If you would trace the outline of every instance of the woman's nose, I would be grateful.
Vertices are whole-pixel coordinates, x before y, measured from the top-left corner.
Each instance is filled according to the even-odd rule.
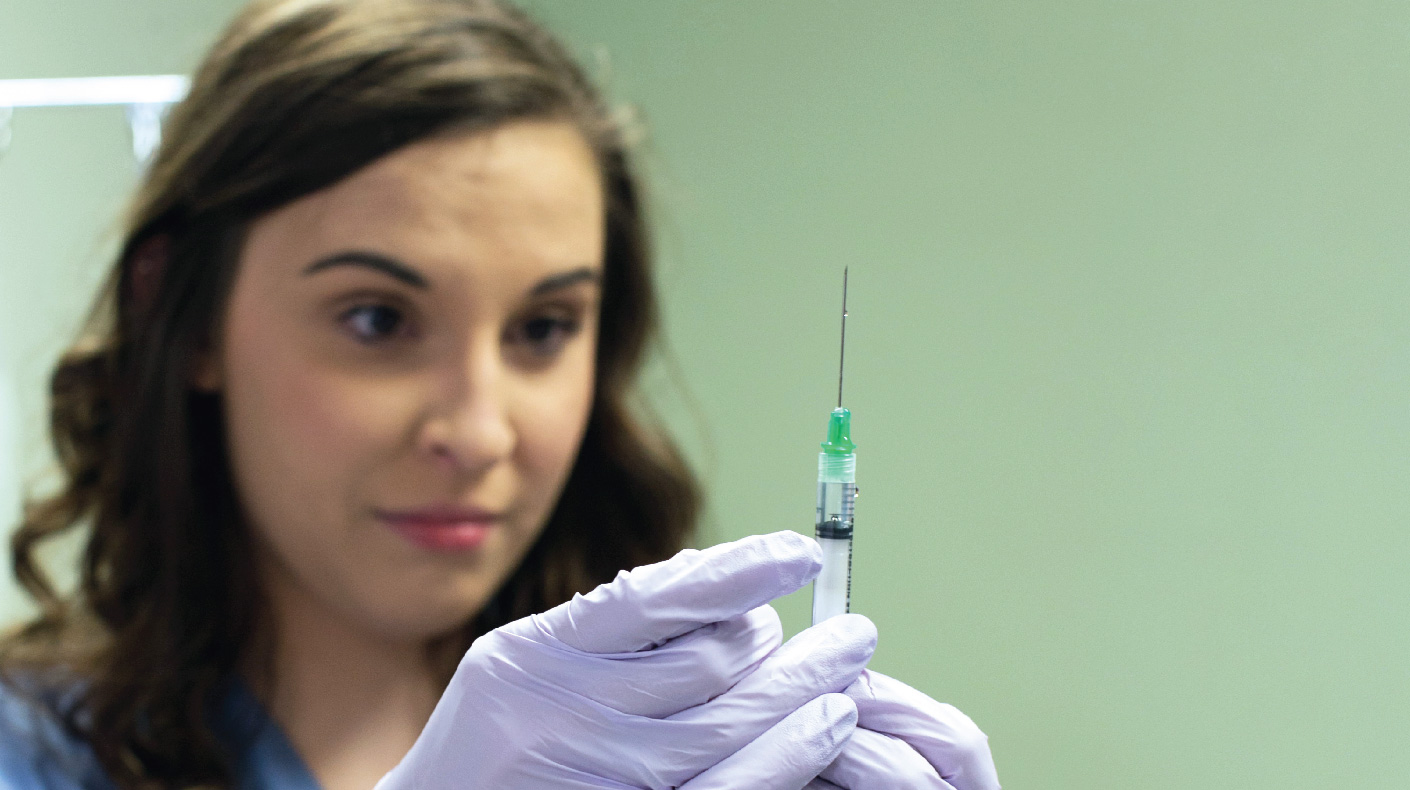
[[[472,351],[456,365],[451,365],[440,375],[434,402],[421,429],[418,443],[421,450],[438,464],[458,473],[481,473],[510,456],[515,448],[517,437],[510,417],[506,395],[507,381],[497,347]]]

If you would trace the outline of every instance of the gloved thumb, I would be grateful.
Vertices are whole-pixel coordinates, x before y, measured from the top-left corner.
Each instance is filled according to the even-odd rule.
[[[821,567],[821,550],[815,541],[796,532],[783,531],[765,535],[753,536],[700,551],[687,549],[666,561],[621,572],[614,580],[533,618],[538,626],[569,646],[590,653],[624,653],[649,649],[707,624],[728,620],[798,589],[815,578]]]

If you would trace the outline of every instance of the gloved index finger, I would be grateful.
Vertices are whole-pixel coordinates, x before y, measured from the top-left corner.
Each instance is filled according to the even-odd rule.
[[[893,736],[908,744],[934,767],[943,779],[959,790],[1001,790],[987,737],[971,719],[952,705],[941,703],[900,681],[868,668],[845,692],[857,704],[859,727]]]
[[[821,552],[817,542],[796,532],[784,531],[741,539],[702,550],[684,550],[668,560],[622,572],[614,580],[534,618],[555,637],[574,648],[592,653],[625,653],[648,649],[704,625],[734,618],[776,598],[795,591],[815,578],[821,567]]]

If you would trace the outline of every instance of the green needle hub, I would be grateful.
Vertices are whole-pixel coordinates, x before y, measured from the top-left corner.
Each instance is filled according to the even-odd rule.
[[[828,429],[827,440],[821,444],[822,450],[827,454],[836,456],[849,455],[854,453],[856,446],[850,438],[850,423],[851,415],[849,410],[845,408],[836,408],[831,412]]]

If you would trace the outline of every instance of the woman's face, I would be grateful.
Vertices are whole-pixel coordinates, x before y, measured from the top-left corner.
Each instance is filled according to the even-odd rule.
[[[255,221],[244,248],[214,354],[198,375],[198,385],[222,393],[236,488],[262,551],[262,575],[276,596],[294,595],[380,638],[420,640],[446,633],[474,615],[511,573],[543,528],[574,461],[591,408],[604,240],[603,192],[593,154],[575,128],[563,123],[514,123],[493,131],[436,138],[392,153],[346,179]]]

